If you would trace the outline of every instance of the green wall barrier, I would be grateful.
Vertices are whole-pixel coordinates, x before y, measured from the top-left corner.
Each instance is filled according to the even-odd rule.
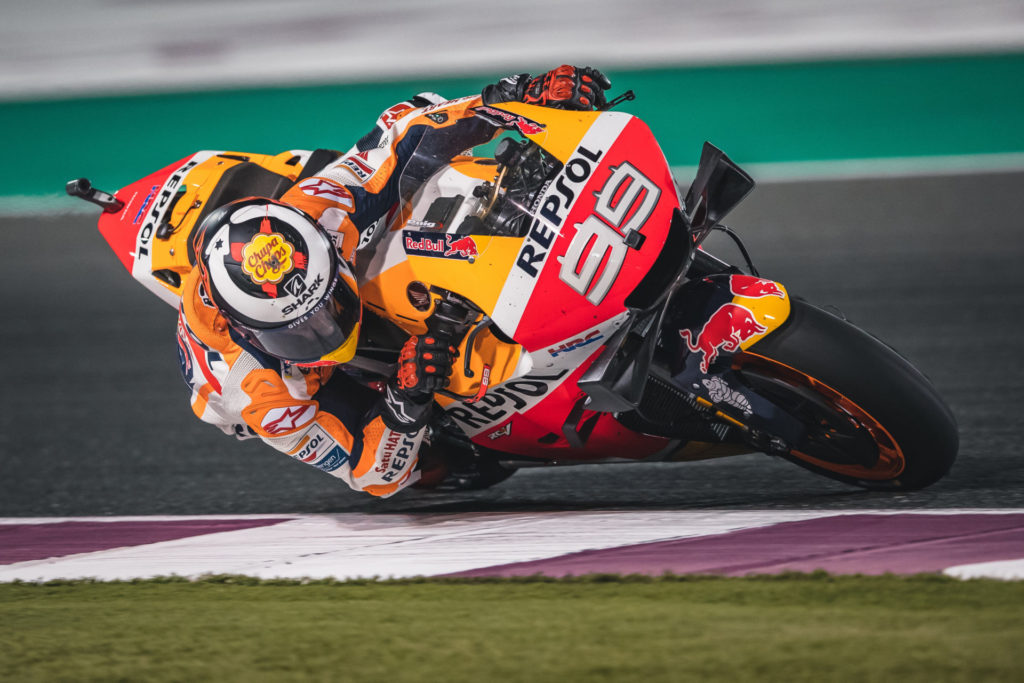
[[[972,56],[857,60],[609,71],[615,94],[631,87],[639,98],[619,108],[644,118],[658,136],[671,165],[695,165],[702,141],[711,140],[741,164],[918,156],[968,155],[1024,152],[1024,53]],[[101,188],[114,189],[202,148],[272,153],[291,148],[348,148],[386,107],[419,91],[432,90],[451,98],[480,91],[488,78],[442,78],[427,80],[253,89],[0,103],[0,123],[6,162],[0,170],[0,196],[61,193],[65,180],[85,175]]]

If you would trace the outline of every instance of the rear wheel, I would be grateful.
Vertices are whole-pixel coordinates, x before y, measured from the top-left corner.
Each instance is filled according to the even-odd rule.
[[[816,473],[870,489],[909,490],[926,487],[947,474],[957,455],[958,435],[954,417],[928,380],[897,352],[854,326],[799,299],[794,299],[790,318],[781,329],[734,357],[734,367],[743,383],[801,421],[806,431],[800,443],[788,444],[782,456]]]

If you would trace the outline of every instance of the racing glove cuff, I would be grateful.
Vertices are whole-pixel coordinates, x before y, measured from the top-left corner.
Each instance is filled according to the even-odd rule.
[[[433,394],[411,394],[398,388],[394,380],[387,382],[384,396],[382,396],[378,405],[378,409],[381,419],[387,427],[395,431],[411,434],[418,431],[429,421],[432,412],[433,400]]]
[[[529,73],[522,73],[508,76],[493,84],[487,85],[482,92],[482,99],[484,104],[491,105],[498,103],[513,101],[517,102],[522,101],[531,77]]]
[[[387,384],[381,416],[387,426],[397,431],[414,431],[422,427],[429,418],[434,393],[448,384],[454,358],[458,355],[457,350],[442,337],[430,333],[410,337],[402,347],[398,360],[398,369],[394,377]]]

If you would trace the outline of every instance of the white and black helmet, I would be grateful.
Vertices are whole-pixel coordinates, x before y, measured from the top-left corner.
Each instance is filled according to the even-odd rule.
[[[309,216],[291,206],[266,198],[248,198],[232,202],[210,213],[198,228],[193,242],[197,264],[207,291],[232,328],[255,347],[275,357],[303,365],[322,365],[347,362],[354,356],[360,327],[361,309],[356,280],[347,262],[339,256],[330,238]]]

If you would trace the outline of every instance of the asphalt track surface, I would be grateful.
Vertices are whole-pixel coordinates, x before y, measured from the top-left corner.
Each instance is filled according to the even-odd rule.
[[[962,431],[960,457],[949,477],[926,490],[909,494],[862,492],[810,474],[788,463],[757,455],[697,463],[606,465],[525,470],[491,490],[461,494],[404,493],[384,502],[353,493],[335,480],[255,442],[239,443],[193,418],[177,365],[173,311],[129,278],[99,235],[92,216],[0,220],[4,256],[0,277],[6,297],[0,335],[3,390],[0,406],[0,516],[289,513],[300,512],[438,512],[632,509],[843,509],[1024,508],[1024,419],[1024,375],[1018,347],[1024,337],[1024,289],[1020,275],[1023,250],[1024,172],[978,175],[775,184],[762,186],[728,221],[743,235],[760,271],[816,303],[836,305],[853,321],[891,344],[924,370],[953,408]],[[709,242],[712,252],[731,259],[736,253],[723,242]]]

